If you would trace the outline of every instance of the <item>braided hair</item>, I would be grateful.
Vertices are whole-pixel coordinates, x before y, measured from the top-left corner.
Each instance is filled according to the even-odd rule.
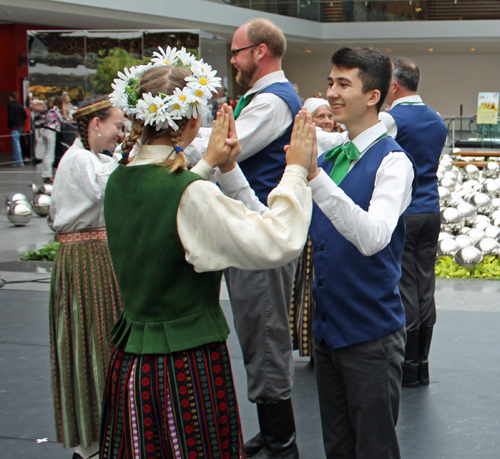
[[[110,116],[112,112],[112,106],[104,109],[99,110],[86,115],[80,116],[77,120],[79,136],[85,148],[90,151],[91,149],[88,142],[88,126],[93,118],[98,117],[102,121],[106,120]],[[84,100],[78,108],[81,109],[92,104],[106,100],[108,100],[108,95],[94,95]]]
[[[160,93],[170,95],[172,95],[176,88],[182,89],[185,85],[185,78],[192,75],[191,71],[187,68],[180,66],[174,66],[169,65],[154,67],[145,72],[141,79],[141,83],[138,89],[138,97],[140,98],[143,93],[152,93],[154,96]],[[142,138],[142,143],[146,144],[150,141],[158,137],[167,136],[174,148],[181,146],[183,142],[181,138],[189,119],[183,118],[175,121],[179,128],[176,132],[170,128],[157,131],[155,126],[145,126],[143,120],[137,119],[133,123],[131,132],[122,145],[122,150],[125,156],[128,155],[138,140]],[[187,168],[187,160],[183,152],[179,151],[172,164],[168,159],[160,165],[171,165],[170,171],[182,170]],[[122,160],[121,162],[126,164],[129,160]]]

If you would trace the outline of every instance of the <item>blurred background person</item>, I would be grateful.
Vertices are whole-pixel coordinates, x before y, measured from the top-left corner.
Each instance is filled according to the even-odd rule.
[[[347,138],[347,134],[341,135],[337,133],[336,124],[333,118],[333,113],[329,101],[321,98],[314,97],[312,98],[308,98],[304,103],[304,107],[310,114],[311,112],[312,119],[316,126],[318,147],[318,155],[330,150],[335,147],[344,143]]]
[[[44,183],[53,183],[53,171],[52,167],[54,162],[56,146],[56,139],[57,133],[61,131],[61,126],[64,121],[63,114],[64,110],[63,106],[64,102],[61,96],[48,99],[48,110],[45,117],[45,122],[38,135],[35,151],[36,158],[42,162],[36,167],[41,173]]]
[[[14,91],[9,94],[9,102],[7,106],[8,116],[8,127],[11,132],[12,152],[12,156],[13,162],[12,167],[22,167],[24,166],[21,149],[20,138],[24,130],[25,124],[24,124],[27,117],[27,113],[22,105],[18,100],[19,94]]]

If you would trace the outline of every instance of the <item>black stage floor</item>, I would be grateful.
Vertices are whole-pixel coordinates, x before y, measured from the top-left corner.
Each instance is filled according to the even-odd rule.
[[[500,421],[500,363],[499,359],[500,339],[500,315],[494,307],[493,312],[482,310],[467,311],[446,309],[454,305],[460,305],[468,295],[475,300],[475,307],[479,310],[482,301],[498,297],[499,283],[479,281],[453,281],[439,280],[437,296],[446,308],[440,310],[431,355],[431,385],[415,389],[404,389],[403,394],[398,429],[403,459],[447,459],[500,458],[499,443]],[[48,318],[48,295],[47,291],[9,290],[2,289],[0,295],[0,459],[49,459],[70,458],[71,454],[55,442],[49,375]],[[317,398],[313,370],[307,359],[297,357],[295,364],[296,376],[293,396],[301,457],[307,459],[323,458]],[[237,340],[233,332],[229,341],[245,437],[250,438],[257,430],[255,410],[245,397],[246,381]],[[230,307],[227,300],[222,301],[225,311],[230,317]],[[489,303],[481,309],[492,308]]]

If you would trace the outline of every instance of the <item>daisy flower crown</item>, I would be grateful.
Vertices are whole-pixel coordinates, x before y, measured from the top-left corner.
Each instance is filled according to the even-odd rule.
[[[113,92],[110,94],[109,98],[114,107],[121,109],[127,115],[132,115],[144,121],[144,125],[156,126],[157,131],[170,127],[176,132],[179,128],[175,121],[184,118],[197,118],[209,110],[208,100],[212,99],[214,90],[221,86],[221,78],[215,76],[217,72],[208,64],[196,58],[184,48],[178,49],[169,47],[165,50],[160,47],[153,53],[153,57],[149,64],[125,68],[112,83]],[[190,69],[192,75],[185,78],[186,84],[182,89],[176,88],[173,95],[145,93],[139,98],[138,89],[142,77],[149,68],[164,65],[182,66]]]

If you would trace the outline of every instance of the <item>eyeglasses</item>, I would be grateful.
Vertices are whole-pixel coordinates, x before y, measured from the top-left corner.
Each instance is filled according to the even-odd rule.
[[[261,43],[257,44],[255,44],[244,47],[237,49],[231,49],[230,51],[232,56],[235,57],[239,52],[244,50],[247,49],[255,47],[260,45]]]

